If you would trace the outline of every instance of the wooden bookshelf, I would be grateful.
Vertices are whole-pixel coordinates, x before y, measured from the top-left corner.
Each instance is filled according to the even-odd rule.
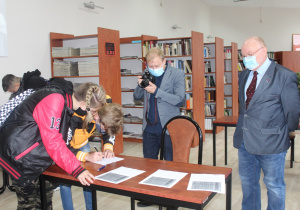
[[[223,39],[216,37],[215,42],[211,43],[204,43],[204,52],[208,51],[211,53],[205,54],[204,62],[210,62],[211,68],[211,72],[208,72],[204,75],[209,74],[214,78],[215,87],[206,83],[205,92],[210,90],[215,91],[215,101],[208,101],[206,98],[205,105],[206,110],[208,105],[210,111],[214,105],[215,113],[211,114],[206,112],[205,120],[206,128],[205,132],[212,133],[212,121],[216,119],[224,116],[224,43]],[[216,131],[218,133],[223,129],[219,126]]]
[[[237,43],[231,42],[231,46],[225,46],[224,49],[225,56],[224,63],[225,68],[224,71],[224,97],[227,102],[226,101],[227,107],[225,108],[224,106],[224,116],[226,111],[229,112],[229,116],[238,116],[238,54]]]
[[[89,35],[77,36],[70,34],[66,34],[50,32],[50,37],[51,71],[52,77],[61,77],[76,83],[81,83],[91,81],[95,83],[101,84],[105,89],[107,94],[112,97],[113,102],[121,104],[121,88],[120,65],[120,46],[119,31],[115,30],[107,29],[98,27],[96,34]],[[69,61],[76,62],[81,61],[98,60],[98,73],[93,75],[77,76],[55,76],[53,66],[55,59],[63,61]],[[76,56],[54,57],[52,55],[52,47],[69,47],[78,48],[91,47],[89,46],[94,45],[98,47],[98,52],[94,55]],[[114,151],[117,155],[123,152],[123,139],[122,134],[117,135],[114,147]],[[106,48],[106,46],[110,46],[111,48]]]
[[[137,83],[137,76],[142,74],[142,72],[145,68],[145,65],[146,64],[137,59],[143,59],[142,56],[143,43],[147,40],[154,40],[158,38],[154,36],[143,35],[135,37],[128,37],[120,38],[120,63],[121,69],[127,69],[131,71],[131,73],[127,75],[121,75],[121,87],[126,89],[121,90],[122,99],[122,103],[124,114],[131,114],[132,116],[136,116],[143,120],[143,105],[136,105],[133,96],[133,92],[136,87]],[[142,122],[138,123],[134,122],[124,122],[123,132],[132,132],[142,134]],[[123,139],[125,141],[138,142],[142,143],[142,138],[128,137],[124,134]],[[135,104],[129,106],[125,104]]]
[[[151,47],[157,47],[161,46],[161,48],[168,44],[170,45],[176,43],[180,43],[177,45],[183,47],[179,50],[177,54],[171,54],[165,53],[166,58],[168,62],[174,61],[174,67],[178,68],[177,63],[179,64],[181,60],[184,63],[185,60],[191,60],[192,65],[192,69],[191,73],[186,72],[185,75],[187,77],[191,77],[192,84],[191,85],[191,90],[186,90],[186,94],[187,93],[191,94],[193,99],[192,104],[192,108],[182,107],[181,111],[193,118],[197,122],[201,128],[203,135],[203,139],[205,140],[204,114],[204,99],[203,94],[204,90],[203,81],[204,76],[203,53],[203,34],[195,31],[191,31],[191,37],[166,38],[165,39],[149,40],[144,43],[143,57],[146,53],[145,47],[147,49]],[[192,147],[196,147],[199,143],[199,139],[195,139],[193,142]],[[190,46],[186,48],[187,44]],[[163,50],[166,52],[165,47]]]
[[[300,72],[300,51],[278,51],[280,52],[275,52],[275,56],[274,57],[277,62],[283,66],[284,66],[289,69],[297,73],[298,72]]]

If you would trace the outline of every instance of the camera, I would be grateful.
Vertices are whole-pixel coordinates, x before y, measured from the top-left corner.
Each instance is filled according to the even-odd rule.
[[[143,79],[141,83],[140,84],[140,85],[142,88],[146,88],[149,84],[149,82],[155,83],[155,78],[154,76],[150,74],[148,70],[145,70],[143,75],[142,78]]]

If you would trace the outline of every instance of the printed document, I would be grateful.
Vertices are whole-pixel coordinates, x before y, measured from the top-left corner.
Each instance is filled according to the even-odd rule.
[[[221,174],[191,174],[191,175],[189,183],[187,190],[193,190],[210,191],[214,192],[221,193],[225,194],[225,175]]]
[[[105,173],[97,176],[96,175],[95,179],[112,183],[117,184],[122,182],[131,178],[139,175],[145,172],[146,171],[134,169],[122,166],[118,168]]]
[[[98,161],[90,161],[97,164],[105,165],[119,161],[123,160],[124,158],[115,157],[113,158],[103,158],[102,160]]]
[[[163,170],[158,169],[160,170],[158,170],[149,176],[145,179],[140,182],[140,184],[150,185],[155,186],[169,188],[173,187],[174,185],[187,175],[187,173],[171,171]]]

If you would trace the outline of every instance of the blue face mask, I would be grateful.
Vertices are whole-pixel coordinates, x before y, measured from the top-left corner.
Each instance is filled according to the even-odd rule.
[[[161,68],[155,69],[156,70],[149,68],[148,68],[150,73],[154,76],[157,77],[161,76],[164,72],[164,70],[162,66]]]
[[[245,57],[243,58],[243,62],[246,68],[250,70],[252,70],[256,68],[259,64],[256,60],[256,56],[248,56],[250,57]]]

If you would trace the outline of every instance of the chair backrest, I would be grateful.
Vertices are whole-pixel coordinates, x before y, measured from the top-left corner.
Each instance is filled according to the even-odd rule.
[[[200,127],[194,120],[189,117],[185,116],[175,116],[168,121],[163,128],[162,133],[161,141],[160,158],[162,161],[164,150],[164,142],[165,138],[166,130],[168,130],[172,142],[173,154],[173,161],[178,162],[182,162],[187,163],[189,162],[190,148],[192,144],[193,140],[199,141],[198,160],[198,164],[202,164],[203,141],[203,137],[202,132]]]

